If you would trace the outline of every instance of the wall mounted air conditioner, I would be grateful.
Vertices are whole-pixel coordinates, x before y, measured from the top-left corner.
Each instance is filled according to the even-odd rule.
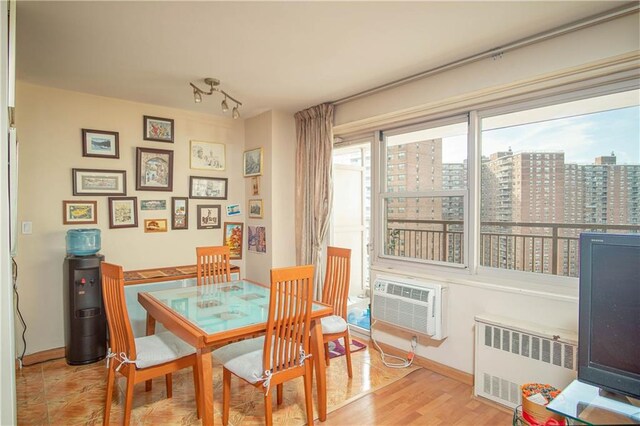
[[[386,323],[421,334],[427,335],[436,340],[441,340],[447,337],[447,289],[446,285],[397,276],[396,277],[379,275],[376,279],[373,286],[372,319]]]

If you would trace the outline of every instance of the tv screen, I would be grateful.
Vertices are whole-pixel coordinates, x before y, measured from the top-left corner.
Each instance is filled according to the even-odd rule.
[[[587,233],[580,236],[580,278],[579,325],[578,379],[609,391],[640,398],[640,234],[603,234]]]

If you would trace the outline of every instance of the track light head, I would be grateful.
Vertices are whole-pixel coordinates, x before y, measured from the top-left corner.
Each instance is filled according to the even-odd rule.
[[[221,106],[222,111],[226,113],[229,109],[227,102],[227,98],[225,95],[225,99],[222,101]]]
[[[234,108],[233,108],[232,113],[232,117],[233,119],[237,119],[241,116],[240,115],[237,104]]]

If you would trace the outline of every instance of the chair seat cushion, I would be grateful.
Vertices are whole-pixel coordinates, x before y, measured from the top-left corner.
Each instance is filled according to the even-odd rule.
[[[212,352],[213,356],[229,370],[239,377],[252,384],[258,382],[263,376],[263,359],[264,341],[265,337],[261,336],[253,339],[247,339],[237,342],[229,344]]]
[[[340,333],[346,331],[347,327],[347,323],[341,316],[335,315],[330,316],[321,318],[321,322],[323,334],[329,334]]]
[[[170,332],[163,332],[157,334],[135,338],[136,351],[137,357],[135,364],[137,368],[145,368],[181,358],[195,353],[195,348],[188,344]]]

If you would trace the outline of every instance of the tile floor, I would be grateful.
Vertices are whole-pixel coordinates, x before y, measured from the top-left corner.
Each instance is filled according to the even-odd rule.
[[[68,366],[63,358],[24,368],[17,373],[17,404],[19,425],[82,425],[101,424],[104,406],[106,373],[104,361],[84,366]],[[144,383],[135,386],[131,424],[138,425],[200,425],[196,416],[192,372],[188,369],[175,374],[173,380],[173,398],[167,400],[163,377],[154,379],[152,392],[144,392]],[[346,372],[345,357],[331,359],[331,366],[327,369],[328,405],[329,412],[338,408],[368,391],[385,386],[412,371],[407,369],[390,369],[383,366],[377,352],[366,349],[352,354],[354,378],[349,382]],[[264,424],[264,410],[262,394],[234,377],[232,381],[230,424],[236,425]],[[284,385],[284,405],[274,410],[274,425],[301,425],[306,423],[302,379],[298,379]],[[222,368],[214,364],[214,422],[221,422]],[[111,423],[118,424],[122,422],[125,382],[121,377],[111,410]]]

